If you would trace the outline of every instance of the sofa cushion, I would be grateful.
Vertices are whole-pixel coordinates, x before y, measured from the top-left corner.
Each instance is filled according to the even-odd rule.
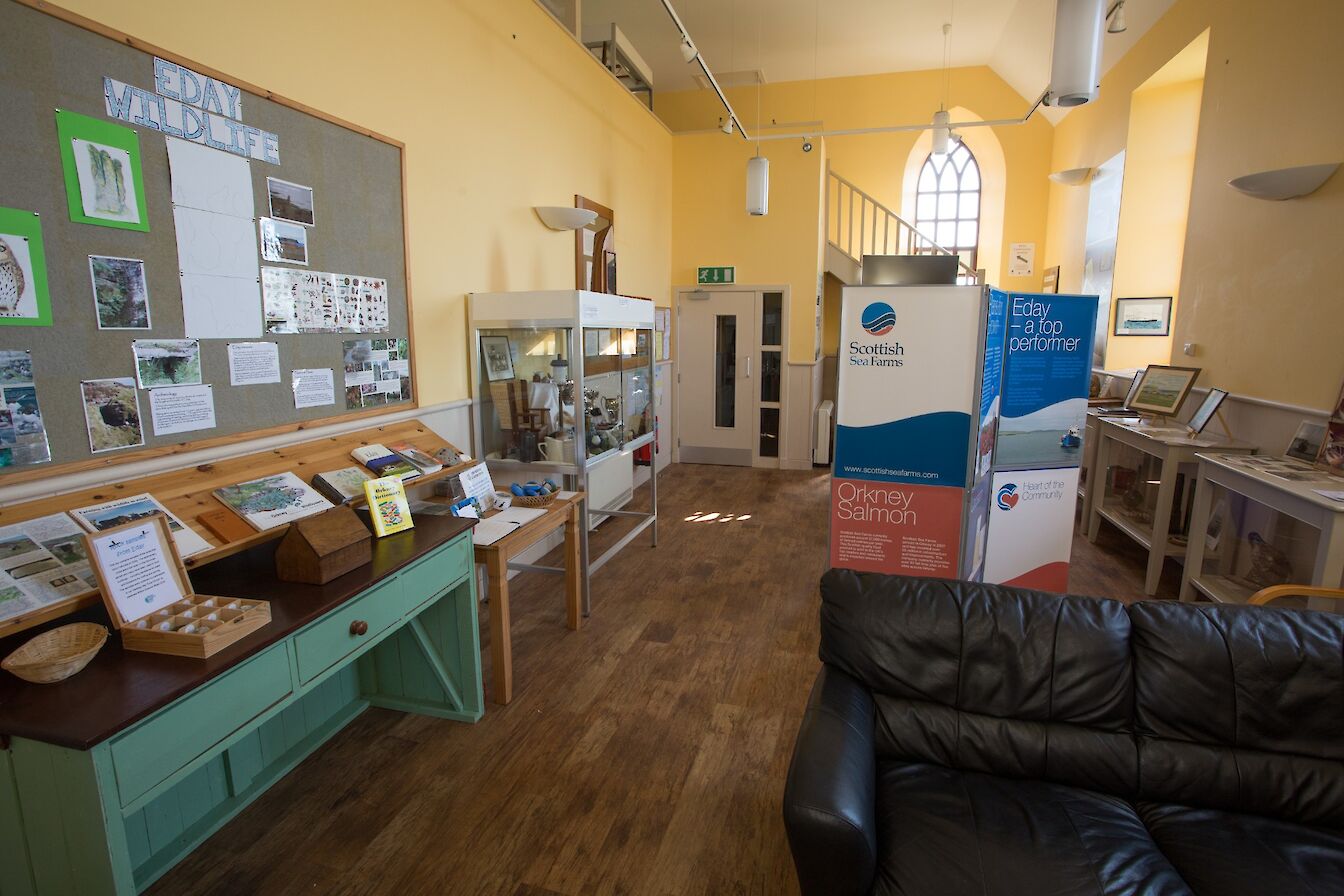
[[[1297,894],[1303,896],[1331,896],[1344,892],[1344,833],[1260,816],[1143,802],[1136,807],[1156,843],[1197,896],[1263,896],[1267,894]]]
[[[1017,780],[917,763],[884,762],[878,768],[876,818],[878,837],[878,869],[873,894],[926,894],[980,896],[1173,896],[1192,893],[1148,834],[1133,808],[1118,797],[1037,781]]]
[[[1137,748],[1131,735],[1132,673],[1129,644],[1130,624],[1123,605],[1114,601],[1061,596],[1020,589],[928,578],[894,577],[831,569],[821,580],[821,659],[861,681],[873,691],[876,710],[876,748],[879,758],[931,762],[963,769],[1034,778],[1130,796],[1137,786]]]
[[[1136,697],[1135,728],[1140,750],[1140,794],[1149,801],[1256,813],[1304,823],[1344,829],[1344,616],[1272,608],[1143,602],[1131,606]]]

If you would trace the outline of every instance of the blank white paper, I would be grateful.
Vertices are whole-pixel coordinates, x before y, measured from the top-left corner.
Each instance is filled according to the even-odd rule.
[[[256,282],[245,279],[194,274],[183,274],[181,280],[185,335],[191,338],[229,338],[256,339],[262,336],[262,316],[260,287]]]
[[[168,137],[167,142],[173,205],[248,219],[249,224],[255,215],[253,186],[250,165],[247,159],[234,154],[183,140]]]
[[[196,274],[245,279],[255,282],[259,281],[260,267],[252,220],[175,205],[174,212],[180,271],[184,274]]]

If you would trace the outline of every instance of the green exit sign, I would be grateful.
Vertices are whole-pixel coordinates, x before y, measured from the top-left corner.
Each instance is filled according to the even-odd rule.
[[[735,284],[735,266],[716,266],[714,267],[698,267],[698,284]]]

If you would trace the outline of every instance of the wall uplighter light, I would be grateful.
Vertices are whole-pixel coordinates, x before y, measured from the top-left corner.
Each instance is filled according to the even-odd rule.
[[[560,207],[540,206],[535,208],[535,212],[545,225],[554,230],[578,230],[592,223],[597,218],[597,213],[593,210],[568,207]]]
[[[1088,180],[1092,173],[1093,169],[1089,167],[1079,167],[1050,173],[1048,177],[1053,182],[1069,186],[1079,186]]]

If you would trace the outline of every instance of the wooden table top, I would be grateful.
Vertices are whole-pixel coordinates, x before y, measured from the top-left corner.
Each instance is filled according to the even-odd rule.
[[[471,528],[473,520],[427,514],[417,518],[413,529],[373,541],[373,561],[322,586],[280,582],[273,571],[276,542],[267,542],[190,573],[196,593],[271,601],[272,623],[205,660],[123,650],[115,631],[93,661],[76,676],[56,684],[29,684],[8,673],[0,673],[0,735],[22,737],[78,749],[88,749],[109,738],[287,636]],[[100,606],[0,641],[0,656],[6,656],[39,631],[74,621],[95,621],[110,627],[105,610]]]
[[[569,514],[571,507],[584,499],[586,493],[578,491],[568,498],[558,498],[544,509],[545,515],[538,517],[491,544],[474,546],[474,551],[478,556],[478,562],[482,553],[503,552],[510,557],[514,552],[527,548],[539,538],[563,524]],[[495,514],[487,514],[486,520]]]

